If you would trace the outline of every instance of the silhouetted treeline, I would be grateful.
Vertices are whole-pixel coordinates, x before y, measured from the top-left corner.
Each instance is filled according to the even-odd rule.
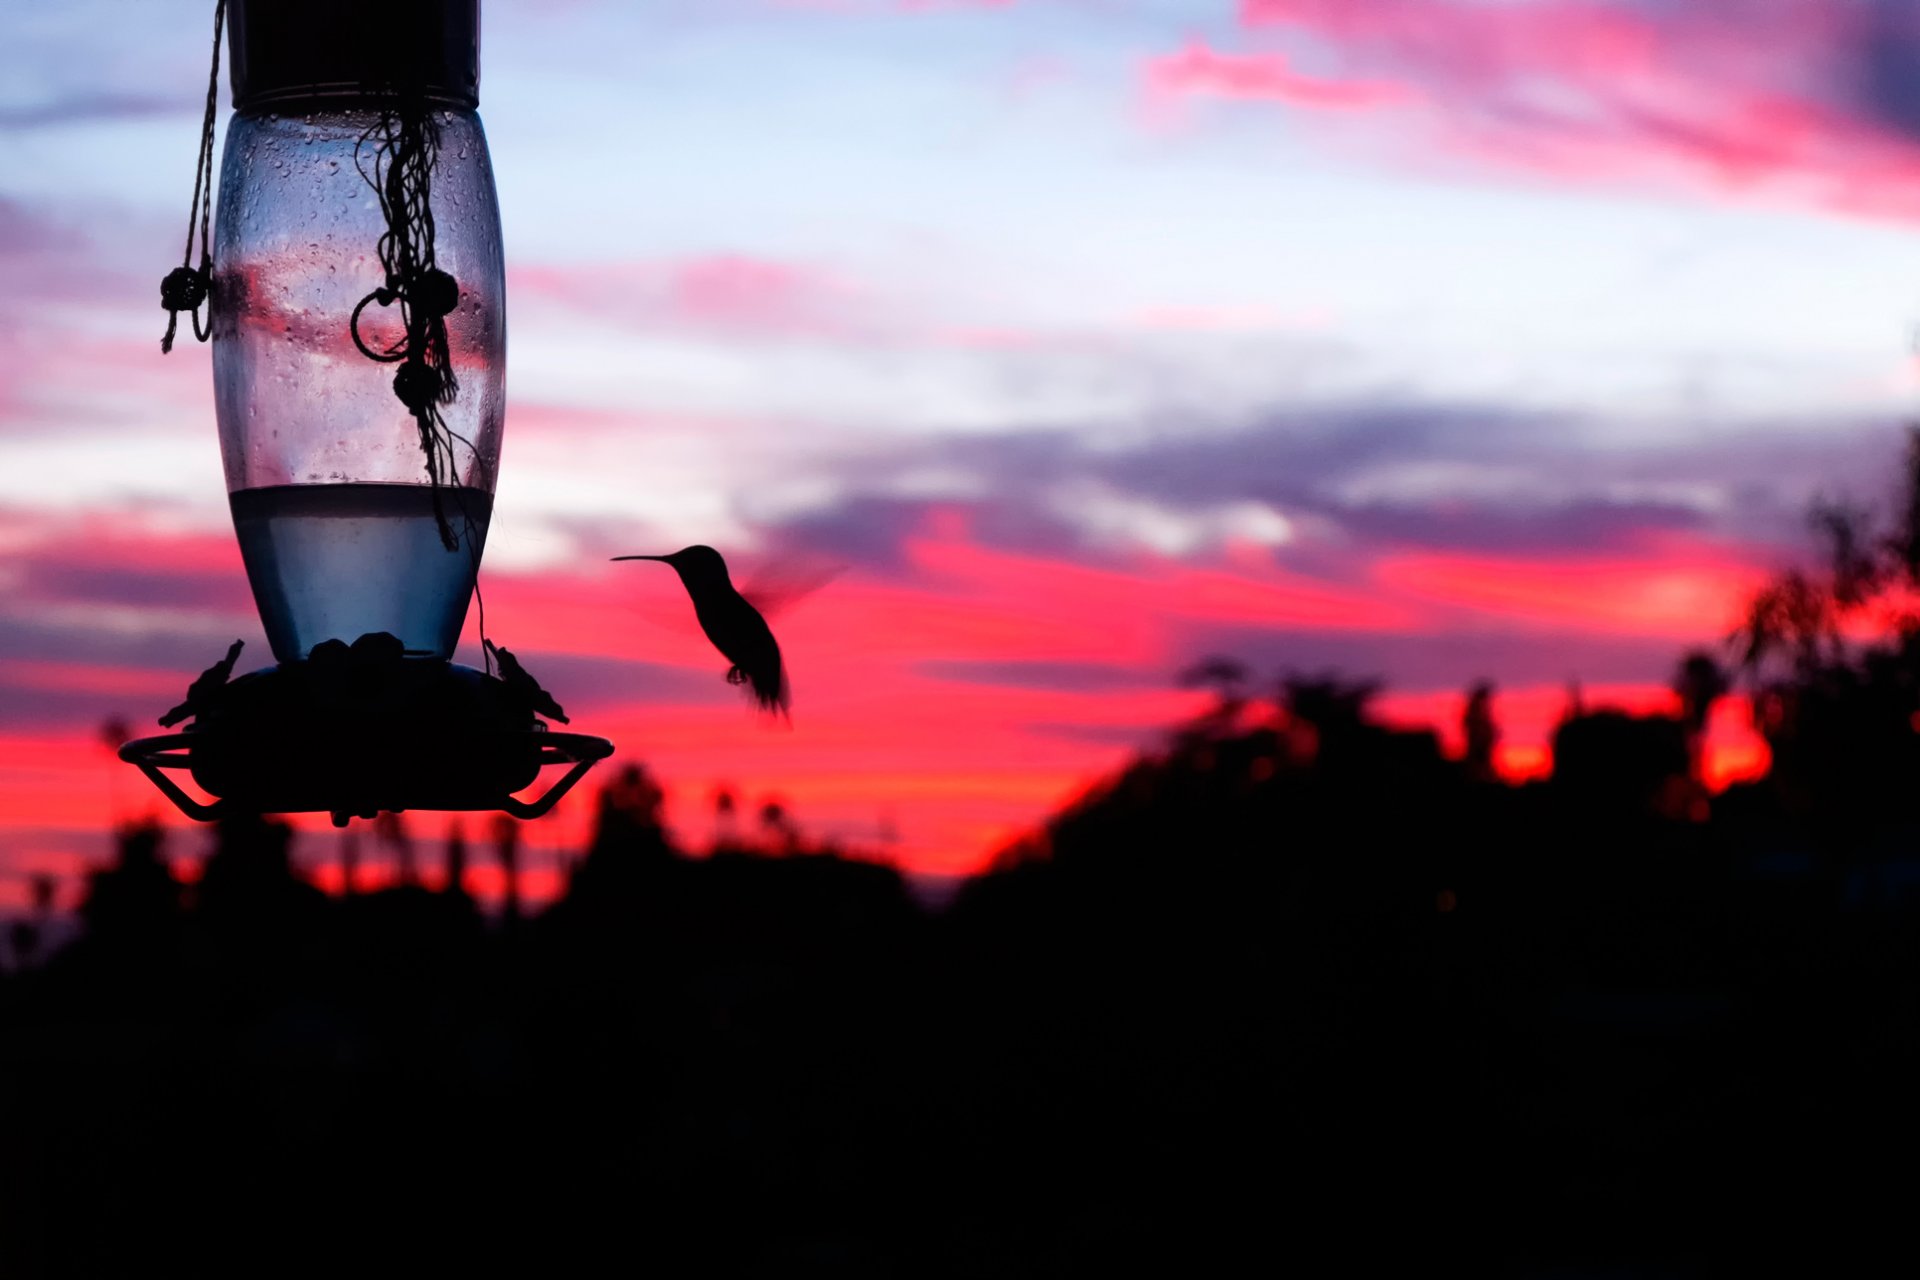
[[[483,919],[467,894],[405,885],[343,898],[320,895],[293,872],[284,827],[259,821],[224,826],[196,883],[177,881],[150,828],[125,832],[118,861],[87,886],[83,939],[0,984],[0,1226],[10,1275],[120,1274],[184,1254],[282,1273],[393,1265],[598,1274],[597,1258],[669,1274],[1030,1275],[1173,1267],[1417,1263],[1434,1251],[1478,1274],[1558,1274],[1575,1265],[1702,1267],[1798,1247],[1811,1265],[1902,1219],[1907,1176],[1872,1155],[1912,1137],[1917,915],[1910,826],[1823,827],[1771,781],[1696,806],[1683,723],[1590,711],[1561,730],[1562,777],[1512,788],[1442,755],[1434,738],[1371,724],[1364,688],[1320,679],[1194,725],[1066,812],[938,915],[919,909],[892,870],[819,852],[683,854],[658,824],[658,788],[631,769],[603,791],[598,832],[559,903],[517,924]]]
[[[1825,518],[1833,570],[1785,576],[1761,594],[1734,650],[1685,654],[1675,673],[1675,714],[1635,715],[1570,699],[1548,780],[1515,787],[1500,780],[1498,690],[1481,683],[1462,697],[1459,757],[1369,714],[1375,687],[1336,675],[1292,676],[1267,689],[1226,658],[1187,673],[1212,706],[1005,853],[943,912],[922,910],[895,872],[811,840],[785,807],[715,796],[712,845],[694,856],[661,827],[661,788],[637,765],[614,772],[600,791],[595,831],[558,902],[529,914],[518,891],[519,831],[505,820],[442,851],[441,889],[422,888],[421,850],[394,817],[369,832],[400,870],[393,887],[328,897],[301,880],[283,826],[256,818],[219,827],[199,878],[183,883],[154,829],[132,827],[84,890],[81,939],[51,954],[24,933],[14,946],[32,961],[0,981],[0,1270],[9,1277],[200,1272],[932,1276],[1359,1274],[1565,1275],[1876,1274],[1909,1246],[1920,1063],[1920,629],[1898,613],[1920,542]],[[1744,680],[1774,756],[1769,776],[1712,795],[1703,780],[1712,707]],[[507,875],[510,909],[487,919],[463,887],[468,864],[489,858]],[[341,878],[359,882],[359,834],[349,833]]]

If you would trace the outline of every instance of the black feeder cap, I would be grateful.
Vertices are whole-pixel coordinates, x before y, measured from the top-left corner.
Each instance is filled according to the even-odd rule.
[[[234,110],[287,114],[305,110],[338,110],[388,100],[406,91],[440,107],[471,110],[478,107],[480,17],[478,0],[228,0],[229,63]]]

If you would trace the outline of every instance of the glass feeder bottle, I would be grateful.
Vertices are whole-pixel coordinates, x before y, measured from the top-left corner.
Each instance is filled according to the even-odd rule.
[[[409,655],[450,660],[465,620],[491,517],[503,428],[506,331],[504,263],[496,191],[478,106],[478,0],[333,0],[229,0],[230,71],[235,112],[227,133],[218,187],[213,286],[213,366],[219,435],[234,524],[259,613],[276,660],[299,661],[319,643],[383,631],[399,637]],[[430,481],[419,424],[396,393],[396,363],[368,357],[403,346],[407,336],[381,239],[391,231],[382,203],[380,142],[403,101],[438,146],[429,181],[433,263],[458,285],[445,318],[446,354],[458,391],[439,407],[449,451],[440,483]]]

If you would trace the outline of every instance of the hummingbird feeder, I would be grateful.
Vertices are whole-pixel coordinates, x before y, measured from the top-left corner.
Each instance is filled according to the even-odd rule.
[[[231,812],[329,812],[337,825],[388,809],[501,810],[525,819],[542,815],[613,747],[602,738],[550,730],[542,717],[566,721],[560,707],[508,652],[482,636],[486,671],[453,664],[490,524],[504,422],[505,276],[496,192],[478,107],[479,0],[217,0],[213,57],[185,261],[162,284],[169,349],[183,310],[201,341],[211,340],[217,423],[233,522],[261,621],[278,665],[230,679],[242,646],[237,642],[160,722],[181,731],[126,743],[119,751],[189,817],[207,821]],[[225,19],[234,112],[214,193],[213,136],[222,23]],[[516,799],[548,765],[572,767],[538,799]],[[213,801],[194,800],[168,773],[186,770]]]

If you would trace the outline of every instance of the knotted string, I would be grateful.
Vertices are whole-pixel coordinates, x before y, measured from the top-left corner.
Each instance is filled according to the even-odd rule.
[[[478,581],[479,549],[475,526],[459,487],[456,442],[475,453],[473,444],[451,428],[440,410],[455,401],[460,388],[453,367],[446,317],[457,309],[461,292],[456,278],[436,265],[436,227],[431,205],[432,176],[439,157],[440,131],[416,87],[403,88],[362,135],[355,149],[355,165],[378,199],[386,229],[375,246],[384,274],[383,284],[361,299],[350,316],[350,336],[363,355],[380,363],[398,363],[392,390],[415,420],[440,540],[448,552],[459,550],[462,540],[448,519],[442,491],[451,487],[475,574],[474,589],[487,671],[491,673],[494,658],[485,645],[485,611]],[[398,340],[377,349],[367,343],[358,326],[368,305],[399,306],[403,332]]]
[[[226,0],[217,0],[210,70],[193,197],[190,203],[182,265],[168,273],[161,283],[161,304],[170,316],[161,343],[162,354],[171,352],[177,328],[178,312],[190,312],[196,340],[206,343],[211,335],[211,307],[203,329],[199,307],[210,300],[212,265],[209,234],[211,202],[214,183],[213,152],[216,118],[220,52]],[[196,211],[199,219],[201,261],[197,269],[191,265]]]
[[[376,244],[385,282],[361,300],[350,318],[350,334],[361,352],[374,361],[400,364],[393,381],[393,392],[415,419],[441,541],[450,552],[460,545],[443,508],[442,488],[458,482],[453,446],[456,439],[440,410],[458,396],[445,317],[458,307],[460,292],[457,281],[435,263],[435,224],[431,207],[431,180],[439,149],[439,127],[416,97],[411,95],[397,106],[385,107],[356,145],[356,166],[379,200],[386,230]],[[386,307],[399,304],[403,333],[397,341],[376,350],[359,332],[360,317],[371,303]]]

